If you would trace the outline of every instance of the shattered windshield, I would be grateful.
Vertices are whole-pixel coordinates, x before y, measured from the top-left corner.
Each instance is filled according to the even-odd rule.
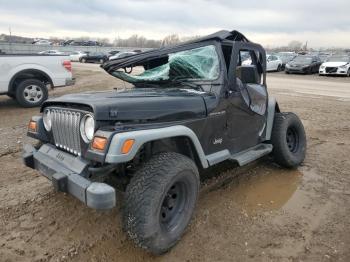
[[[120,70],[112,72],[112,75],[130,83],[141,83],[154,82],[169,81],[167,82],[186,80],[214,80],[218,78],[219,74],[219,60],[214,44],[206,46],[178,52],[168,54],[168,57],[165,63],[149,69],[144,65],[144,68],[133,68],[132,72],[128,74],[127,70],[121,72]]]

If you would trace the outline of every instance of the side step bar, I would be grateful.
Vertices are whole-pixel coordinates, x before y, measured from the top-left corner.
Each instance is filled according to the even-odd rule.
[[[235,161],[241,166],[245,165],[258,159],[272,152],[273,146],[270,144],[258,144],[258,145],[238,153],[232,154],[230,158],[231,160]]]

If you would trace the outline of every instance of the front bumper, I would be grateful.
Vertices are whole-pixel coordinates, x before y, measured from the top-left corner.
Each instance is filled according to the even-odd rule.
[[[88,163],[79,157],[75,157],[67,153],[57,149],[53,146],[49,144],[44,144],[37,151],[32,145],[27,145],[24,147],[23,160],[26,166],[37,170],[51,181],[56,190],[62,192],[66,192],[74,196],[90,207],[96,209],[108,209],[113,208],[116,204],[116,196],[114,188],[104,183],[92,182],[87,177]]]
[[[303,68],[289,67],[285,67],[285,72],[292,73],[296,73],[305,74],[307,72],[308,68]]]
[[[320,75],[344,75],[342,76],[347,75],[347,70],[345,69],[339,68],[335,71],[327,72],[326,68],[322,69],[320,69],[319,72]]]

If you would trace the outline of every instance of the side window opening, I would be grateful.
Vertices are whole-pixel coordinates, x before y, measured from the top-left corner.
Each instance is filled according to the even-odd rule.
[[[261,66],[262,61],[260,58],[259,54],[253,51],[249,50],[240,50],[238,59],[238,63],[236,69],[236,76],[242,83],[247,84],[251,83],[252,84],[259,84],[261,83],[262,75],[262,64]]]
[[[249,50],[239,50],[238,61],[236,69],[236,84],[237,88],[240,92],[244,101],[249,108],[254,112],[261,115],[264,115],[266,111],[267,94],[266,89],[262,83],[263,79],[263,61],[262,56],[260,52]]]
[[[231,57],[232,51],[232,45],[222,45],[222,50],[224,57],[225,62],[227,70],[229,69]]]

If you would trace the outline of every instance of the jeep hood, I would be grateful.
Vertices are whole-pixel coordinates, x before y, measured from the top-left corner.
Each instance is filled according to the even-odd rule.
[[[188,119],[205,117],[207,114],[206,100],[208,104],[212,104],[216,99],[215,95],[203,92],[199,92],[191,89],[166,89],[162,88],[156,89],[145,88],[147,89],[138,88],[119,92],[114,90],[110,91],[72,94],[62,96],[58,98],[47,100],[42,106],[41,111],[48,106],[71,107],[93,111],[96,120],[137,121],[172,121]]]

